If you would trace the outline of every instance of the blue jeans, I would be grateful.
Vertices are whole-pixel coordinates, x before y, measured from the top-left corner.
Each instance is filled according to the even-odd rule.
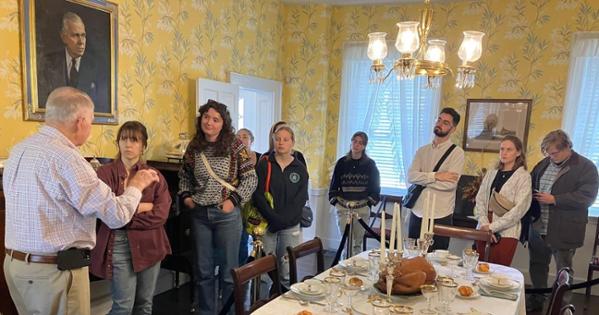
[[[112,259],[113,271],[113,277],[111,283],[112,298],[113,302],[109,315],[132,314],[152,314],[152,308],[153,296],[160,268],[160,262],[146,269],[136,273],[133,268],[129,243],[126,230],[115,230]]]
[[[215,282],[219,278],[215,276],[215,266],[219,265],[219,273],[221,277],[223,304],[233,292],[233,281],[231,273],[231,269],[238,267],[238,259],[242,225],[240,211],[237,207],[230,213],[224,213],[216,207],[204,207],[198,206],[191,212],[191,229],[194,242],[193,246],[195,262],[194,268],[195,276],[194,304],[198,306],[199,314],[208,315],[216,314]],[[232,306],[229,313],[234,314],[234,307]]]
[[[280,280],[284,285],[289,285],[289,266],[287,250],[286,251],[287,246],[295,247],[300,244],[301,240],[300,239],[301,234],[300,231],[300,224],[274,233],[267,231],[263,238],[263,248],[266,255],[273,253],[277,257]]]

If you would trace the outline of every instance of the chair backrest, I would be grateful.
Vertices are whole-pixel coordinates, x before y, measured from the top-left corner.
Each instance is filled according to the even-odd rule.
[[[599,245],[599,224],[597,224],[595,234],[593,249],[592,256],[597,256],[597,248]]]
[[[484,261],[488,261],[489,249],[492,238],[492,233],[489,231],[483,231],[475,229],[462,227],[451,226],[438,224],[434,224],[433,233],[438,236],[442,236],[446,237],[463,239],[477,241],[481,241],[485,242],[485,252]]]
[[[377,219],[381,220],[382,213],[384,210],[385,214],[386,220],[393,220],[393,214],[386,211],[386,207],[387,203],[398,203],[400,206],[400,213],[402,209],[402,204],[403,196],[387,195],[381,193],[381,198],[377,208],[376,212],[371,210],[370,213],[371,221],[370,219],[369,227],[373,227]]]
[[[574,305],[570,304],[563,306],[560,311],[560,315],[571,315],[575,313],[575,309]]]
[[[314,239],[303,243],[298,245],[294,247],[288,246],[287,249],[289,261],[289,270],[290,284],[295,284],[298,280],[298,276],[297,259],[311,254],[316,254],[317,270],[317,274],[324,271],[324,261],[323,246],[320,238],[316,237]]]
[[[571,268],[565,267],[558,271],[555,282],[554,283],[549,305],[546,315],[557,315],[561,314],[561,311],[564,295],[570,286],[571,276],[570,277]]]
[[[244,309],[244,300],[245,294],[244,285],[252,279],[256,278],[263,274],[268,273],[273,282],[273,286],[271,290],[274,293],[266,299],[260,300],[250,307],[250,312],[254,310],[255,306],[253,305],[263,305],[264,302],[272,300],[281,294],[280,283],[276,257],[272,255],[268,255],[261,258],[257,259],[238,268],[231,269],[234,283],[235,311],[235,315],[245,315],[246,313]]]

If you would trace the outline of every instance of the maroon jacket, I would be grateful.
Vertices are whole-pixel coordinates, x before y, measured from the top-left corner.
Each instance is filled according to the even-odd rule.
[[[157,170],[160,180],[146,188],[142,193],[141,202],[153,203],[154,207],[151,211],[135,214],[132,219],[126,226],[130,247],[134,272],[139,272],[163,260],[166,255],[171,253],[171,248],[163,226],[168,218],[171,204],[171,199],[166,180]],[[97,235],[96,247],[91,252],[92,261],[90,270],[92,274],[107,279],[112,279],[112,251],[114,239],[114,232],[105,224],[101,222]],[[116,196],[123,194],[125,188],[124,183],[127,177],[126,168],[120,159],[97,169],[98,177],[111,187]],[[146,165],[139,162],[131,169],[131,177],[140,169],[151,169]]]

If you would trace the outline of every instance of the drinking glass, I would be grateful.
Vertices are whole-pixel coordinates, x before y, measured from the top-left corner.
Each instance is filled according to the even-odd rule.
[[[417,240],[413,238],[409,238],[404,240],[404,251],[406,254],[408,258],[414,257],[418,255],[419,254],[419,250],[417,244]]]
[[[388,315],[389,313],[390,304],[384,299],[376,299],[372,301],[373,309],[373,314],[376,315]]]
[[[343,311],[350,313],[350,314],[353,312],[352,307],[353,306],[352,301],[352,297],[356,295],[360,290],[362,286],[353,285],[350,281],[347,281],[350,279],[346,279],[345,283],[344,281],[343,289],[345,293],[348,297],[348,303],[347,308]]]
[[[333,314],[336,313],[335,306],[335,302],[338,296],[341,282],[340,278],[334,277],[329,276],[324,279],[323,282],[325,286],[327,295],[327,304],[325,312]]]
[[[441,310],[440,310],[442,314],[451,314],[450,304],[454,301],[456,293],[457,288],[457,284],[452,280],[445,280],[438,283],[439,289],[439,293],[441,305]]]
[[[475,250],[468,248],[467,248],[463,250],[463,251],[462,259],[463,265],[467,272],[466,278],[468,279],[472,279],[473,277],[472,273],[473,269],[477,264],[478,263],[479,255]]]
[[[348,273],[344,270],[336,268],[331,268],[331,269],[328,276],[336,278],[340,279],[339,280],[339,289],[342,289],[341,288],[345,282],[345,279]],[[334,303],[334,304],[339,306],[343,306],[342,299],[337,299]],[[344,291],[338,290],[336,298],[337,297],[339,297],[342,293]]]
[[[420,286],[421,291],[424,297],[426,298],[427,302],[427,306],[426,308],[421,310],[422,315],[423,314],[437,314],[437,313],[432,307],[431,299],[438,293],[438,289],[436,285],[432,284],[426,284]]]
[[[372,251],[368,253],[369,267],[369,277],[372,282],[374,282],[378,281],[379,264],[380,260],[380,252],[378,251]]]

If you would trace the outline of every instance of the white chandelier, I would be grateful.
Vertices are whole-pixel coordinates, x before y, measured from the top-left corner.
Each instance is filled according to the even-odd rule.
[[[382,83],[394,69],[398,80],[413,79],[415,75],[427,75],[427,88],[438,88],[441,83],[441,78],[449,73],[454,74],[445,61],[445,40],[437,39],[428,39],[428,35],[433,16],[433,12],[430,0],[425,0],[425,8],[421,13],[420,22],[412,21],[396,23],[399,28],[395,46],[401,55],[399,59],[395,60],[393,67],[385,74],[383,60],[387,55],[386,32],[376,32],[368,34],[369,42],[367,54],[372,61],[370,82],[375,83]],[[485,33],[476,31],[463,31],[464,38],[457,53],[463,64],[457,67],[457,73],[455,86],[461,89],[474,87],[476,69],[471,65],[481,57],[482,51],[482,39]]]

